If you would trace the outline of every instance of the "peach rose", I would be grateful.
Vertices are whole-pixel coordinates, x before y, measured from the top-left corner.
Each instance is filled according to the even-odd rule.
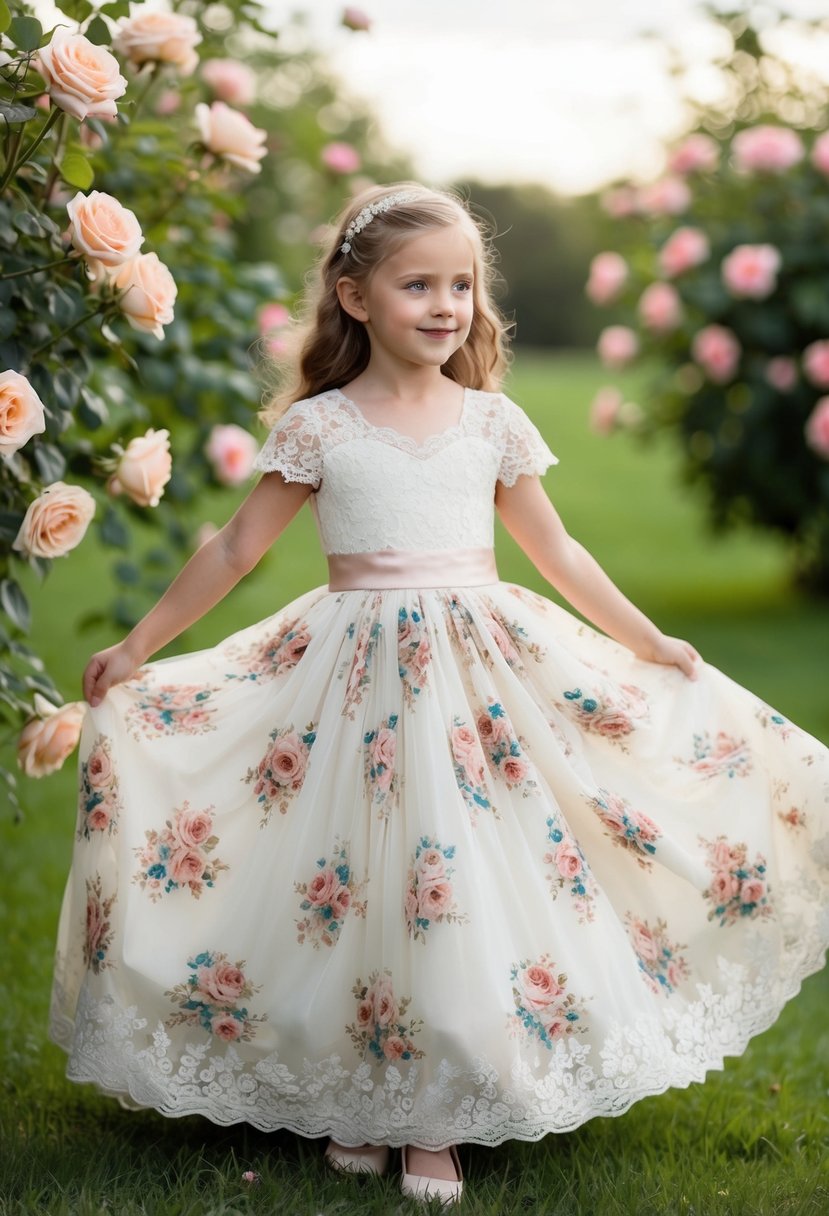
[[[642,920],[633,920],[631,928],[631,933],[634,949],[645,961],[654,962],[659,958],[659,951],[656,941],[652,932]]]
[[[251,68],[237,60],[226,58],[213,58],[202,63],[200,74],[202,78],[218,98],[228,103],[239,105],[249,105],[254,101],[256,93],[256,75]]]
[[[339,880],[334,870],[329,868],[315,874],[314,879],[307,885],[306,896],[313,907],[322,907],[328,905],[339,887]]]
[[[736,895],[739,889],[739,880],[728,871],[720,871],[715,874],[711,884],[711,894],[718,904],[726,904]]]
[[[333,894],[330,901],[330,905],[333,918],[337,920],[342,920],[345,916],[350,908],[352,896],[348,887],[340,884]]]
[[[167,863],[169,875],[175,882],[183,885],[194,882],[199,882],[203,877],[205,866],[204,857],[200,851],[190,848],[182,848],[173,851]]]
[[[608,385],[600,388],[594,397],[589,408],[589,421],[591,429],[598,435],[607,435],[612,433],[616,426],[623,401],[623,394],[613,386]]]
[[[829,175],[829,131],[826,131],[817,137],[811,151],[811,161],[815,168],[824,174]]]
[[[43,403],[27,378],[13,369],[0,373],[0,455],[10,455],[19,450],[32,436],[45,431],[45,413]]]
[[[181,108],[181,95],[174,89],[165,89],[159,96],[155,106],[155,113],[160,116],[167,116],[176,112]]]
[[[176,839],[185,847],[196,848],[209,839],[213,826],[213,818],[208,810],[188,810],[178,812],[173,821],[173,832]]]
[[[805,425],[804,431],[809,447],[824,459],[829,459],[829,396],[824,396],[818,400]]]
[[[214,1002],[222,1004],[232,1004],[239,998],[245,985],[245,978],[243,972],[237,967],[225,962],[220,962],[211,967],[201,966],[197,971],[197,984],[198,990]]]
[[[691,201],[691,191],[683,178],[677,175],[668,175],[641,188],[638,193],[638,209],[648,215],[676,215],[686,211]]]
[[[765,367],[765,376],[768,383],[782,393],[787,393],[792,391],[797,383],[798,375],[797,363],[793,358],[786,356],[778,356],[771,359]]]
[[[676,289],[670,284],[657,281],[649,285],[642,294],[638,303],[638,310],[641,321],[650,330],[659,334],[667,333],[677,328],[682,323],[683,313],[681,301]]]
[[[415,863],[415,871],[420,883],[442,879],[445,874],[445,863],[443,854],[439,849],[429,848],[422,851]]]
[[[814,386],[820,389],[829,388],[829,339],[823,339],[812,343],[803,350],[803,366],[806,377]]]
[[[373,1024],[374,1020],[374,1006],[372,1000],[368,999],[360,1001],[357,1008],[356,1021],[358,1027],[364,1029]]]
[[[86,764],[87,778],[91,787],[96,790],[109,784],[112,778],[112,764],[109,756],[102,746],[98,745],[90,752]]]
[[[169,431],[165,429],[157,430],[150,428],[144,435],[131,439],[119,459],[115,473],[108,483],[108,489],[115,494],[123,492],[139,506],[156,506],[171,475],[172,459],[169,449]]]
[[[390,1035],[386,1039],[383,1045],[383,1050],[385,1058],[392,1061],[401,1059],[406,1049],[406,1041],[401,1037],[397,1035]]]
[[[710,244],[707,236],[701,229],[685,226],[675,230],[662,247],[659,256],[659,262],[663,273],[670,277],[675,277],[706,261],[710,255]]]
[[[113,45],[117,51],[125,56],[134,66],[139,67],[148,62],[174,64],[182,75],[191,75],[198,63],[198,57],[193,48],[203,40],[194,17],[163,11],[151,11],[126,19],[117,27]]]
[[[268,757],[269,765],[272,771],[274,781],[280,786],[290,786],[295,789],[301,784],[308,764],[308,749],[296,731],[293,731],[276,739]]]
[[[724,384],[733,379],[738,368],[742,349],[738,340],[731,330],[722,326],[711,324],[698,331],[692,340],[691,353],[696,362],[705,372],[710,380],[718,384]]]
[[[259,313],[258,322],[259,332],[263,335],[285,327],[289,324],[291,317],[289,310],[282,304],[277,302],[273,302],[266,305]]]
[[[177,286],[168,268],[159,259],[155,252],[138,255],[120,265],[112,274],[110,282],[119,291],[118,306],[132,328],[142,332],[151,333],[160,340],[164,337],[163,326],[172,322],[174,315],[174,305],[177,295]]]
[[[350,174],[358,171],[361,166],[361,159],[358,151],[346,142],[333,142],[326,145],[321,151],[320,156],[323,165],[335,172],[341,174]]]
[[[775,290],[777,283],[777,274],[783,262],[780,253],[772,244],[747,245],[736,246],[722,262],[721,271],[723,282],[730,293],[735,297],[761,300],[766,298]]]
[[[19,736],[17,751],[18,765],[28,777],[41,777],[57,770],[78,743],[86,710],[86,702],[80,701],[67,703],[60,707],[55,706],[39,693],[35,693],[33,699],[36,716],[27,721]]]
[[[555,864],[561,876],[570,879],[577,876],[582,870],[582,859],[572,840],[565,838],[557,847],[554,857]]]
[[[66,484],[62,481],[56,481],[45,487],[37,498],[30,503],[15,539],[12,543],[12,548],[27,556],[54,558],[65,555],[80,543],[95,512],[95,500],[87,490],[79,486]]]
[[[343,11],[342,20],[342,25],[354,31],[368,31],[372,24],[371,19],[364,11],[356,7],[347,6]]]
[[[111,817],[110,812],[105,803],[100,803],[87,815],[86,822],[88,827],[92,830],[104,831],[108,827]]]
[[[394,996],[391,978],[384,976],[376,981],[372,993],[374,1017],[377,1023],[382,1027],[386,1027],[397,1022],[399,1010]]]
[[[747,904],[759,903],[764,897],[766,890],[765,884],[761,879],[755,878],[743,880],[740,889],[740,898],[742,903]]]
[[[303,656],[311,640],[311,636],[307,626],[303,626],[293,632],[293,637],[287,638],[280,648],[280,660],[278,668],[279,671],[295,666]]]
[[[549,967],[539,964],[534,964],[525,969],[522,977],[523,1003],[526,1008],[532,1011],[537,1011],[545,1009],[562,994],[564,990],[558,982]]]
[[[100,262],[107,267],[118,265],[135,257],[144,239],[140,225],[133,211],[125,207],[115,197],[94,189],[88,196],[79,191],[67,204],[66,208],[70,222],[67,232],[73,246],[86,257]]]
[[[639,341],[635,332],[630,327],[619,325],[614,325],[605,328],[600,334],[597,343],[597,350],[600,358],[605,366],[615,369],[620,369],[627,365],[637,354],[639,349]]]
[[[802,141],[795,131],[785,127],[764,124],[740,131],[732,140],[731,150],[735,165],[739,172],[748,173],[755,171],[774,173],[783,173],[803,159],[804,149]]]
[[[591,261],[588,281],[585,288],[586,293],[593,303],[600,306],[608,305],[618,297],[628,278],[628,264],[621,255],[612,251],[598,253]]]
[[[428,919],[434,919],[442,915],[451,906],[453,893],[451,883],[445,880],[440,880],[418,885],[418,912],[421,917]]]
[[[211,1030],[214,1035],[223,1040],[228,1042],[238,1040],[241,1036],[243,1027],[241,1021],[230,1014],[223,1015],[214,1017],[211,1021]]]
[[[396,749],[396,732],[384,726],[377,733],[371,745],[370,753],[373,766],[383,765],[389,771],[393,770],[395,761]]]
[[[235,424],[213,425],[205,447],[205,453],[213,468],[214,473],[218,481],[226,485],[237,485],[247,480],[253,469],[253,462],[258,446],[256,439],[245,429]]]
[[[499,621],[487,614],[486,625],[488,630],[504,658],[509,662],[513,662],[517,660],[519,656],[508,634]]]
[[[267,131],[255,127],[245,115],[230,108],[223,101],[215,101],[209,106],[204,103],[198,103],[195,108],[195,116],[203,144],[213,154],[254,175],[262,171],[259,162],[268,152],[263,145],[267,137]]]
[[[479,741],[475,731],[469,725],[454,726],[451,733],[451,742],[453,757],[460,767],[472,775],[476,774],[481,767],[481,757]],[[486,718],[487,722],[492,722],[488,714],[480,716]]]
[[[672,173],[680,175],[698,171],[711,171],[718,166],[720,151],[718,142],[712,137],[702,133],[693,133],[684,139],[672,153],[669,159],[669,168]]]
[[[103,47],[94,44],[82,34],[72,34],[64,27],[57,26],[53,34],[50,43],[39,50],[34,65],[46,81],[47,90],[54,104],[79,120],[89,117],[117,117],[117,108],[114,99],[123,95],[128,85],[127,79],[121,75],[117,58]]]
[[[716,842],[711,852],[711,859],[716,868],[721,869],[729,867],[733,860],[732,848],[726,840],[721,840]]]
[[[511,785],[517,784],[523,781],[526,777],[529,770],[527,762],[519,756],[508,755],[502,762],[502,772],[505,780]]]

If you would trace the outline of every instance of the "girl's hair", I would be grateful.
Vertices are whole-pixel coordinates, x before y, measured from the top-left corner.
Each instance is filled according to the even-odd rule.
[[[465,387],[498,391],[508,365],[507,325],[490,296],[496,277],[489,237],[460,196],[409,181],[386,186],[372,186],[348,203],[333,226],[330,238],[309,278],[300,315],[289,331],[284,353],[277,358],[263,352],[266,379],[274,373],[275,389],[258,413],[261,420],[269,426],[294,402],[346,384],[362,372],[369,362],[370,345],[365,326],[342,309],[336,291],[337,279],[347,275],[366,285],[377,267],[406,240],[432,228],[459,224],[470,240],[474,251],[473,320],[467,341],[443,364],[442,373]],[[354,237],[349,252],[341,252],[345,231],[363,208],[405,189],[414,196],[379,213]],[[267,351],[267,338],[261,343]]]

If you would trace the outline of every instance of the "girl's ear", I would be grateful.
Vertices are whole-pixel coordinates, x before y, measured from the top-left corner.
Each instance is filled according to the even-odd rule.
[[[336,290],[340,304],[346,313],[361,322],[367,322],[369,318],[368,313],[365,307],[362,287],[352,278],[345,276],[337,279]]]

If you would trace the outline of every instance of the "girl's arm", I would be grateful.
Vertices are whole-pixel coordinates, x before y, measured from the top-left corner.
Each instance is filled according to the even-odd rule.
[[[637,608],[625,597],[584,547],[570,536],[536,476],[521,475],[512,487],[497,483],[495,503],[504,525],[543,576],[580,613],[604,632],[645,660],[675,665],[691,678],[696,678],[701,660],[699,654],[688,642],[666,636]]]
[[[121,643],[93,655],[87,664],[82,681],[84,698],[93,706],[97,705],[112,685],[126,679],[154,653],[199,619],[226,595],[237,582],[253,568],[295,515],[312,490],[309,484],[285,481],[279,472],[270,472],[263,475],[228,523],[194,553],[155,605],[135,626]]]

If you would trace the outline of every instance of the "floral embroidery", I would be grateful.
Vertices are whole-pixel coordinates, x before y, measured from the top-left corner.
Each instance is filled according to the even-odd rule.
[[[93,879],[86,878],[87,901],[86,908],[86,922],[83,946],[84,964],[96,974],[114,965],[113,961],[106,958],[106,954],[114,939],[114,930],[109,919],[116,899],[116,892],[104,898],[102,890],[102,878],[97,872]]]
[[[547,875],[555,898],[559,889],[568,885],[580,923],[594,921],[594,904],[597,887],[581,848],[567,829],[562,827],[557,818],[548,817],[546,823],[548,830],[547,840],[552,847],[544,856],[543,862],[556,868]]]
[[[380,808],[380,818],[387,818],[398,792],[399,780],[395,771],[397,714],[392,714],[375,729],[367,731],[364,736],[364,773],[372,804]]]
[[[248,783],[255,780],[254,791],[263,808],[260,826],[266,826],[275,807],[281,815],[286,813],[292,796],[301,788],[305,778],[311,748],[316,738],[316,728],[313,722],[306,726],[305,731],[301,734],[291,725],[281,729],[277,728],[270,732],[271,745],[255,768],[249,768],[242,780]]]
[[[423,1027],[422,1019],[410,1019],[407,1024],[403,1019],[412,998],[397,999],[394,993],[391,972],[385,970],[372,972],[366,986],[359,978],[351,991],[358,1002],[355,1022],[345,1028],[355,1046],[364,1052],[368,1050],[377,1060],[395,1063],[399,1061],[423,1058],[424,1052],[413,1044],[412,1038]]]
[[[316,860],[317,871],[311,881],[293,884],[295,891],[304,897],[299,908],[308,914],[296,923],[298,932],[297,939],[301,945],[308,939],[316,950],[322,945],[331,946],[338,940],[345,918],[350,913],[361,917],[365,915],[366,901],[357,898],[364,890],[367,880],[357,883],[354,879],[348,857],[349,843],[336,843],[330,863],[325,857]]]
[[[476,660],[483,660],[488,666],[492,666],[492,658],[488,651],[481,652],[472,641],[473,618],[468,608],[453,596],[446,601],[448,611],[448,629],[450,641],[458,653],[462,663],[467,670],[471,669],[474,665]]]
[[[118,778],[112,761],[110,740],[102,733],[96,737],[86,760],[81,763],[79,782],[79,808],[83,817],[77,833],[78,838],[91,839],[93,832],[106,832],[111,835],[118,823],[118,815],[123,808],[118,789]]]
[[[479,809],[491,810],[497,817],[498,813],[488,798],[485,785],[486,777],[486,763],[477,732],[459,717],[455,715],[450,733],[450,742],[457,785],[473,815],[473,823]]]
[[[715,777],[724,773],[730,778],[737,776],[747,776],[752,770],[750,750],[745,740],[738,740],[723,731],[719,731],[713,739],[707,731],[693,735],[693,759],[687,760],[677,757],[677,763],[687,765],[704,778]]]
[[[282,628],[277,634],[256,641],[245,649],[227,648],[226,653],[227,657],[238,660],[244,669],[241,673],[226,673],[225,680],[236,679],[262,681],[277,677],[294,668],[304,655],[311,639],[307,624],[297,619]]]
[[[634,855],[641,866],[645,867],[649,866],[656,851],[656,842],[662,834],[656,824],[642,812],[635,811],[627,800],[620,796],[612,794],[601,788],[596,796],[588,799],[589,804],[595,809],[602,822],[609,831],[614,843],[626,848]]]
[[[211,813],[215,808],[211,806],[202,810],[191,810],[189,802],[185,800],[181,808],[175,809],[162,830],[145,830],[146,844],[133,848],[140,864],[133,878],[155,903],[163,895],[179,889],[188,888],[192,897],[199,898],[204,887],[213,888],[218,873],[230,867],[216,858],[208,857],[218,842],[218,837],[212,834],[213,818]]]
[[[445,864],[454,858],[455,846],[442,847],[438,840],[423,835],[418,843],[408,873],[404,907],[408,933],[415,940],[426,941],[426,933],[433,922],[468,923],[468,915],[458,912],[451,880],[455,870]]]
[[[671,941],[668,936],[666,920],[658,919],[654,928],[628,911],[625,918],[627,929],[643,976],[653,992],[674,993],[679,984],[689,977],[688,961],[678,952],[688,947]]]
[[[547,1049],[552,1049],[554,1039],[573,1033],[581,1033],[587,1029],[582,1020],[586,1011],[577,1008],[575,995],[566,991],[567,977],[565,973],[555,974],[555,966],[549,954],[544,953],[537,961],[524,960],[512,967],[510,974],[513,984],[513,995],[516,1012],[508,1017],[507,1026],[512,1038],[522,1033],[529,1038],[536,1037]]]
[[[524,796],[537,787],[530,775],[530,765],[523,753],[522,745],[526,746],[525,741],[515,735],[510,721],[499,702],[491,702],[488,707],[477,715],[476,724],[478,733],[493,771],[499,775],[510,789],[521,788]]]
[[[793,732],[794,728],[790,722],[768,705],[761,703],[756,711],[755,716],[764,729],[770,729],[779,735],[785,741]]]
[[[778,811],[777,816],[784,824],[797,830],[806,826],[806,816],[804,812],[795,806],[791,806],[786,812]]]
[[[616,697],[609,695],[587,695],[578,687],[563,692],[564,703],[556,703],[556,707],[566,712],[585,730],[617,743],[626,752],[624,738],[635,730],[639,721],[646,718],[648,714],[647,702],[643,691],[634,685],[619,685],[620,695]]]
[[[350,718],[354,719],[354,707],[361,702],[363,691],[369,682],[371,665],[378,642],[382,634],[382,624],[377,620],[363,619],[358,630],[355,622],[350,623],[345,634],[350,639],[357,638],[354,653],[350,662],[346,659],[341,663],[338,673],[338,679],[343,679],[347,668],[349,671],[342,713]],[[368,611],[378,611],[383,598],[378,595],[373,597]]]
[[[721,926],[730,925],[745,917],[765,918],[771,916],[773,910],[769,902],[765,858],[758,853],[753,864],[748,864],[748,849],[745,843],[730,843],[725,835],[720,835],[712,842],[700,836],[699,840],[707,852],[707,864],[713,875],[710,885],[703,893],[703,897],[711,902],[712,907],[708,914],[709,921],[718,918]]]
[[[398,616],[398,659],[399,673],[403,686],[404,697],[408,706],[413,706],[422,689],[426,684],[428,668],[431,661],[431,647],[423,615],[414,608],[409,612],[401,605]]]
[[[244,960],[230,964],[225,953],[205,951],[189,959],[187,965],[191,972],[186,980],[163,994],[180,1006],[180,1011],[172,1014],[165,1020],[165,1026],[173,1028],[180,1025],[200,1027],[218,1038],[227,1042],[251,1040],[255,1033],[255,1024],[267,1020],[267,1014],[251,1015],[244,1004],[262,985],[253,986],[243,973]]]
[[[217,707],[208,703],[216,689],[206,685],[164,685],[152,690],[148,684],[134,686],[136,691],[145,695],[127,710],[125,720],[132,725],[131,733],[134,738],[170,736],[176,733],[194,735],[202,734],[217,729],[211,718]]]
[[[516,621],[508,622],[491,607],[484,614],[486,627],[504,658],[510,667],[523,667],[521,651],[526,652],[537,662],[543,661],[547,650],[539,644],[530,641],[527,631]]]

